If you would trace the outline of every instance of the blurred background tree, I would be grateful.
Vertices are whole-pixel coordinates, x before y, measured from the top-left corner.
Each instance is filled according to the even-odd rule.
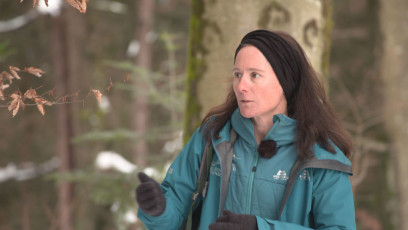
[[[6,104],[0,104],[0,125],[2,132],[0,140],[0,229],[142,229],[135,216],[137,208],[133,198],[133,190],[138,182],[134,173],[144,170],[160,181],[168,164],[182,146],[182,129],[186,140],[209,108],[222,102],[230,83],[229,78],[236,46],[246,32],[259,28],[284,30],[292,34],[304,47],[312,63],[329,89],[331,100],[355,142],[355,151],[352,159],[354,175],[351,179],[354,188],[358,229],[406,229],[407,203],[406,168],[407,160],[404,151],[405,130],[404,55],[407,51],[407,5],[403,0],[383,1],[378,0],[308,1],[237,1],[161,0],[152,1],[110,0],[88,1],[86,15],[62,2],[58,11],[43,11],[54,7],[57,0],[49,1],[49,8],[32,8],[32,2],[26,0],[21,4],[17,1],[0,1],[0,72],[11,66],[34,66],[45,70],[46,74],[41,78],[31,78],[24,76],[4,92],[10,93],[19,88],[22,92],[31,87],[53,92],[85,99],[79,103],[60,104],[47,108],[44,117],[33,107],[28,106],[13,118]],[[103,94],[100,105],[86,96],[91,88],[100,89]]]
[[[408,84],[407,78],[408,68],[406,61],[408,57],[407,46],[408,48],[408,17],[406,11],[408,7],[408,2],[395,0],[389,1],[380,1],[381,6],[380,13],[380,23],[383,39],[382,43],[383,51],[379,61],[381,68],[380,74],[383,83],[381,88],[384,95],[384,118],[390,141],[390,157],[395,168],[396,192],[398,203],[396,207],[396,226],[400,229],[408,229],[408,180],[406,176],[408,173],[408,157],[406,145],[408,138],[407,128],[408,100],[406,92],[406,88]]]
[[[134,153],[136,143],[142,140],[147,143],[149,156],[140,158],[148,165],[161,168],[178,149],[177,141],[180,137],[181,122],[176,119],[182,119],[183,86],[186,46],[186,37],[189,13],[189,3],[185,1],[162,1],[144,15],[156,17],[154,25],[144,29],[143,35],[151,45],[151,67],[138,60],[145,47],[137,31],[142,20],[139,12],[145,12],[140,1],[90,1],[85,15],[64,3],[58,12],[42,15],[40,8],[33,9],[31,1],[24,1],[21,5],[17,2],[1,2],[0,27],[21,18],[26,19],[21,26],[8,27],[1,32],[1,66],[8,69],[8,65],[25,66],[37,66],[48,73],[41,79],[24,78],[15,85],[23,91],[31,86],[35,88],[40,86],[45,90],[55,88],[54,92],[63,95],[72,95],[79,91],[79,98],[84,98],[91,88],[97,88],[104,92],[100,106],[92,100],[86,100],[82,103],[69,103],[47,108],[44,118],[29,107],[12,119],[4,104],[1,116],[2,130],[11,130],[1,137],[1,172],[8,172],[2,181],[0,198],[3,209],[0,214],[0,229],[113,229],[128,226],[129,223],[119,224],[124,220],[110,213],[120,212],[125,215],[123,204],[133,205],[133,216],[137,206],[124,197],[133,198],[133,189],[137,183],[137,178],[109,170],[103,173],[92,174],[95,170],[95,161],[102,150],[119,152],[132,163],[138,154]],[[146,108],[132,109],[132,104],[139,95],[150,101],[146,106],[153,111],[145,122],[150,132],[134,132],[131,120],[137,112],[144,114]],[[30,179],[18,178],[19,173],[28,164],[41,165],[53,161],[52,169],[61,168],[53,181],[39,173],[33,173]],[[155,90],[143,88],[139,84],[132,88],[133,82],[143,83],[143,77],[146,83],[153,84]],[[109,92],[103,89],[111,82],[115,85]],[[107,180],[115,174],[118,180]],[[174,97],[169,102],[169,91]],[[50,8],[55,7],[51,4],[57,1],[49,1]],[[97,189],[106,189],[104,195]],[[116,189],[108,187],[122,186]],[[22,140],[25,145],[18,145]],[[174,120],[168,119],[171,114]]]

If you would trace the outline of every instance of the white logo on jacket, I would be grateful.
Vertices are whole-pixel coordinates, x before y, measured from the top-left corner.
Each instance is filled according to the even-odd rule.
[[[221,164],[220,160],[218,160],[216,161],[211,163],[210,172],[210,174],[212,174],[219,177],[221,176],[221,171],[220,164]]]
[[[308,171],[307,170],[303,170],[303,172],[304,173],[300,174],[299,178],[302,180],[306,180],[310,181],[310,176]]]
[[[273,175],[273,178],[276,180],[283,180],[285,181],[289,179],[287,176],[286,171],[284,170],[279,170],[276,175]]]
[[[241,159],[234,154],[233,155],[232,170],[233,171],[235,172],[237,169],[235,164],[234,161],[237,161]]]

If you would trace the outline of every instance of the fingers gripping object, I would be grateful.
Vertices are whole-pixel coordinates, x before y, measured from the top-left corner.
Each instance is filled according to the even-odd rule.
[[[210,225],[209,228],[211,230],[254,230],[258,229],[256,217],[254,215],[236,214],[228,210],[223,211],[223,216],[217,218],[216,222]]]
[[[166,207],[166,199],[159,184],[154,180],[149,177],[141,171],[138,175],[140,182],[141,182],[136,189],[136,199],[138,203],[140,208],[147,214],[155,217],[161,215],[164,211]]]

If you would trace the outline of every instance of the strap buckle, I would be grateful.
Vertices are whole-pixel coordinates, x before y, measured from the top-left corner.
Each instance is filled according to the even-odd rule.
[[[197,198],[199,194],[199,192],[196,192],[192,194],[192,199],[194,202]]]
[[[208,180],[207,180],[204,186],[202,193],[203,198],[207,197],[206,196],[206,194],[209,182],[208,184]]]

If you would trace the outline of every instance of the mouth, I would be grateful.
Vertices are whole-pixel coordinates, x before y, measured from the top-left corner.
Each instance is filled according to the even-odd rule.
[[[253,102],[251,100],[240,100],[241,103],[246,103]]]

